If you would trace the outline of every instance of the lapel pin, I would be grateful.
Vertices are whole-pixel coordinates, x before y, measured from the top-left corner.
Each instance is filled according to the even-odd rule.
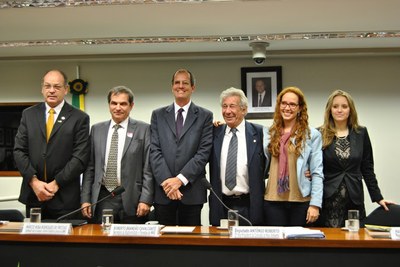
[[[127,137],[132,138],[133,137],[133,133],[132,132],[128,132],[127,135]]]

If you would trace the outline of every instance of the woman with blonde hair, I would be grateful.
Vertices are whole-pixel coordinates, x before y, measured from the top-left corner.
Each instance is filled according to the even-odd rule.
[[[319,216],[319,210],[322,204],[323,182],[322,153],[322,145],[321,134],[315,129],[309,127],[308,121],[307,104],[303,93],[298,87],[286,87],[277,97],[275,110],[272,127],[264,129],[264,148],[270,168],[268,180],[264,198],[264,212],[266,225],[277,226],[303,226],[307,224],[315,222]],[[311,177],[307,178],[305,174],[308,169]]]
[[[323,145],[324,187],[324,196],[322,213],[319,224],[326,227],[343,227],[347,218],[347,211],[351,209],[359,210],[360,220],[364,219],[366,215],[364,203],[364,195],[362,181],[364,179],[372,201],[376,202],[388,211],[387,205],[394,203],[384,199],[379,188],[374,169],[373,153],[367,129],[359,125],[357,113],[353,99],[347,92],[340,90],[336,90],[329,97],[325,109],[324,122],[320,129],[322,135]]]

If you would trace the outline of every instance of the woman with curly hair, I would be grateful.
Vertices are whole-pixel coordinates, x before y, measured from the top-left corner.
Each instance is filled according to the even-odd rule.
[[[266,225],[273,226],[303,226],[307,224],[315,222],[319,216],[319,210],[322,204],[323,182],[322,153],[322,143],[321,134],[315,129],[309,127],[308,122],[307,104],[304,95],[300,89],[296,87],[286,87],[277,97],[275,110],[272,127],[264,129],[264,148],[270,168],[268,180],[264,198],[264,212]],[[307,178],[304,173],[309,170],[311,177]]]
[[[376,202],[388,211],[387,205],[394,203],[384,199],[380,191],[374,171],[374,165],[372,149],[367,129],[359,125],[358,120],[357,113],[353,99],[348,93],[341,90],[336,90],[329,97],[326,106],[324,118],[324,124],[320,127],[323,143],[323,161],[325,181],[324,182],[324,194],[323,207],[320,219],[318,223],[325,227],[343,227],[347,218],[347,213],[349,209],[359,210],[361,220],[366,217],[362,179],[364,179],[372,201]]]

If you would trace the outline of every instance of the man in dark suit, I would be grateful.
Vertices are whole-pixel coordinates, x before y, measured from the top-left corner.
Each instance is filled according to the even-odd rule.
[[[60,70],[50,70],[44,76],[42,82],[42,93],[44,97],[44,102],[29,108],[23,111],[21,122],[15,139],[14,156],[17,166],[23,178],[19,200],[26,205],[27,217],[31,207],[42,207],[42,219],[54,219],[80,207],[80,175],[86,168],[90,152],[88,136],[89,132],[89,115],[73,107],[63,100],[68,91],[67,76]]]
[[[91,133],[91,158],[87,169],[84,174],[81,197],[82,207],[87,207],[91,204],[108,195],[115,187],[106,187],[107,183],[105,179],[109,178],[107,168],[111,168],[109,164],[109,157],[111,149],[112,137],[115,127],[118,126],[117,131],[119,137],[117,143],[118,147],[117,166],[116,170],[117,185],[121,185],[125,188],[125,192],[120,195],[108,199],[90,208],[83,209],[82,212],[85,217],[92,218],[94,223],[100,223],[103,209],[113,209],[114,217],[116,222],[129,223],[144,223],[150,210],[153,200],[154,187],[152,174],[149,162],[150,132],[150,125],[146,123],[128,117],[134,105],[134,96],[131,90],[124,86],[118,86],[111,89],[108,94],[109,109],[111,114],[112,119],[108,121],[98,123],[92,126]]]
[[[252,104],[253,107],[270,107],[272,106],[270,78],[257,78],[253,80],[254,87],[253,91]],[[265,82],[268,81],[268,83]]]
[[[264,182],[265,174],[265,158],[263,150],[263,135],[262,126],[245,121],[244,118],[247,113],[247,99],[242,90],[234,88],[229,88],[221,93],[220,97],[221,101],[222,112],[226,125],[215,127],[213,137],[213,146],[209,164],[211,185],[216,193],[230,209],[237,210],[241,215],[250,220],[253,225],[261,225],[263,221],[263,199],[265,186]],[[220,224],[220,219],[227,218],[227,211],[212,193],[209,197],[210,211],[210,223],[216,226]],[[233,159],[235,164],[231,165],[229,157],[231,146],[231,142],[236,139],[236,153]],[[232,176],[233,185],[229,180],[228,176]],[[240,221],[240,224],[247,225],[247,222]],[[233,171],[232,175],[228,174]]]
[[[201,225],[201,209],[207,199],[205,188],[200,181],[205,175],[205,167],[210,154],[212,142],[212,113],[207,110],[196,105],[191,101],[191,96],[195,89],[194,77],[188,70],[180,69],[174,73],[172,80],[172,89],[175,99],[173,104],[153,111],[151,121],[151,145],[150,160],[155,180],[155,214],[158,221],[165,225]]]

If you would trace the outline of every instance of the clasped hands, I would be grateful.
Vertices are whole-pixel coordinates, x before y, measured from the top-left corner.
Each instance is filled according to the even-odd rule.
[[[167,179],[161,184],[161,185],[167,197],[172,200],[181,200],[181,199],[183,195],[180,191],[179,189],[183,184],[181,180],[177,177],[172,177]]]
[[[55,180],[49,183],[47,183],[38,179],[37,177],[33,177],[30,182],[30,185],[38,199],[38,200],[42,202],[51,200],[55,195],[59,189],[59,187]]]

